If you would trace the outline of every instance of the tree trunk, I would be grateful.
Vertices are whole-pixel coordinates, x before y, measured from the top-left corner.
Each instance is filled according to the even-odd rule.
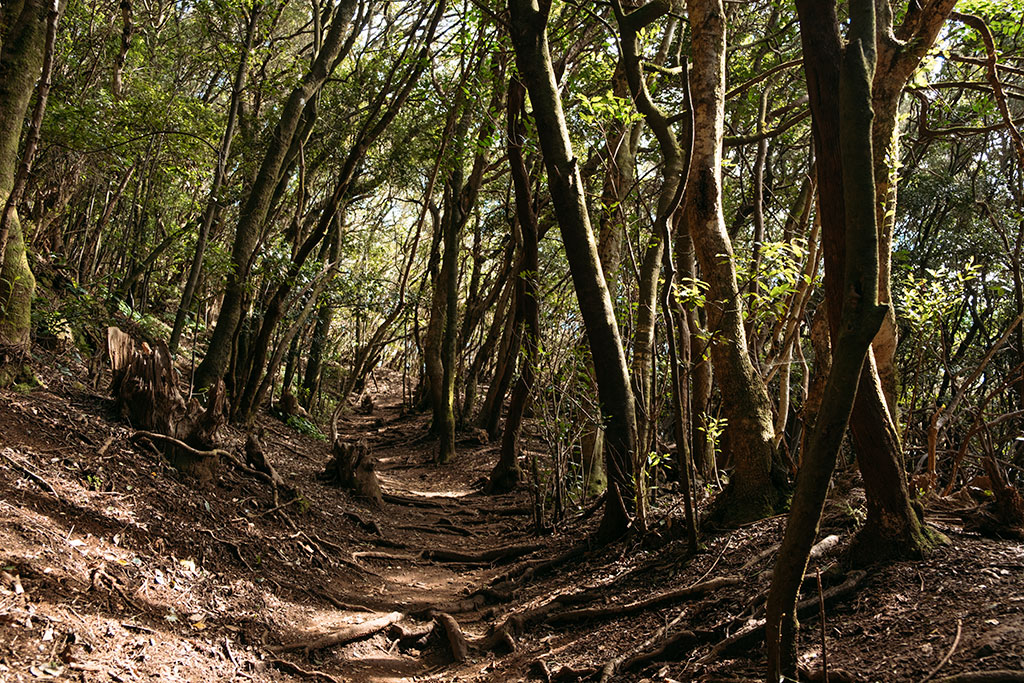
[[[451,184],[446,187],[447,210],[442,220],[443,242],[441,277],[437,287],[442,291],[444,299],[442,334],[440,350],[441,378],[432,377],[432,386],[434,391],[432,428],[439,441],[438,451],[436,457],[438,463],[447,463],[455,454],[455,418],[454,411],[456,359],[455,349],[456,333],[458,322],[458,281],[459,249],[465,217],[458,214],[460,196],[463,190],[461,160],[457,155],[456,162],[457,168],[453,174]]]
[[[737,282],[732,246],[726,230],[723,213],[721,172],[725,82],[725,16],[722,0],[687,0],[693,32],[693,66],[690,79],[695,133],[684,214],[703,276],[709,286],[706,305],[708,330],[714,337],[711,347],[711,355],[722,396],[723,412],[727,420],[726,438],[735,468],[730,486],[718,502],[718,511],[726,523],[742,523],[770,515],[779,503],[780,495],[771,477],[774,434],[770,403],[764,384],[751,363],[743,322],[743,306]]]
[[[684,173],[684,152],[665,114],[656,106],[649,93],[641,62],[638,32],[663,16],[669,9],[668,3],[655,0],[625,15],[621,2],[613,2],[613,9],[619,29],[621,54],[620,64],[623,68],[633,101],[656,137],[663,160],[662,185],[659,192],[657,211],[649,245],[641,266],[638,304],[631,369],[637,418],[639,451],[633,465],[633,475],[638,489],[637,506],[640,525],[645,526],[646,490],[646,456],[655,438],[654,389],[652,378],[655,322],[655,309],[658,299],[658,278],[670,237],[670,224],[682,198]],[[665,29],[656,62],[662,64],[675,31],[676,20],[672,17]],[[666,322],[671,360],[678,361],[675,345],[675,328],[670,314]],[[680,407],[684,401],[678,392],[682,386],[677,375],[673,373],[674,407]],[[689,453],[683,440],[677,440],[679,460],[688,459]],[[678,373],[677,361],[671,371]],[[674,275],[674,263],[669,271]],[[678,427],[682,426],[680,413]]]
[[[823,139],[816,124],[816,150],[821,157],[824,145],[838,143],[838,149],[829,150],[829,156],[839,156],[841,175],[830,178],[833,185],[840,185],[845,208],[843,226],[827,225],[830,234],[844,234],[846,246],[840,331],[835,341],[832,366],[826,388],[800,472],[784,539],[779,550],[767,604],[766,641],[768,652],[768,679],[797,678],[797,633],[796,602],[818,526],[830,480],[851,413],[865,357],[888,307],[878,304],[878,232],[876,228],[874,182],[871,150],[871,85],[875,64],[875,17],[873,0],[851,0],[849,42],[842,54],[838,85],[839,97],[826,100],[816,91],[811,99],[818,99],[814,114],[830,107],[829,113],[838,119],[838,138]],[[814,23],[807,6],[812,0],[798,0],[807,73],[813,71],[821,51],[835,49],[841,42],[832,6],[832,16],[815,15],[829,22],[823,25]]]
[[[210,233],[221,212],[221,199],[220,195],[227,173],[227,163],[231,150],[248,69],[248,58],[252,48],[259,16],[258,5],[250,11],[245,41],[233,84],[227,122],[222,137],[206,207],[202,217],[196,244],[187,279],[174,321],[168,347],[173,354],[177,351],[185,321],[199,281],[206,248]],[[125,4],[130,8],[130,4],[125,0]]]
[[[0,127],[0,206],[4,207],[3,218],[6,228],[0,228],[0,344],[21,349],[28,348],[31,323],[31,306],[35,288],[35,280],[28,263],[21,225],[11,195],[15,188],[20,137],[34,86],[43,67],[49,25],[51,36],[55,28],[61,5],[40,0],[25,0],[19,7],[15,5],[5,8],[5,29],[0,37],[0,119],[3,123]]]
[[[874,355],[870,350],[863,366],[849,424],[866,493],[868,516],[853,552],[856,560],[875,561],[892,557],[920,557],[932,546],[933,540],[911,506],[901,459],[901,444],[876,370]],[[801,21],[827,32],[828,40],[804,42],[805,64],[813,119],[825,270],[825,293],[830,334],[835,343],[840,333],[842,305],[844,298],[842,278],[847,257],[845,234],[847,208],[840,183],[834,181],[844,173],[840,156],[840,113],[834,86],[839,80],[839,61],[842,50],[839,39],[834,3],[810,3],[802,0],[800,4]],[[889,115],[879,93],[888,91],[891,83],[882,80],[884,73],[909,79],[908,58],[928,50],[916,42],[903,44],[902,58],[897,59],[884,38],[885,24],[879,26],[878,59],[872,87],[872,103],[878,110],[872,129],[873,139],[879,129],[878,117]],[[878,288],[881,303],[887,306],[888,283],[882,281],[888,257],[884,224],[880,227],[878,240],[880,281]],[[924,9],[930,18],[920,26],[930,26],[950,0],[932,0]],[[878,167],[877,157],[889,151],[889,141],[879,150],[872,139],[873,171]],[[882,201],[891,194],[891,190],[879,187],[876,175],[875,200]],[[928,17],[915,14],[906,18],[911,23]],[[921,38],[931,35],[930,28]]]
[[[540,0],[539,6],[531,0],[510,0],[511,36],[521,77],[531,97],[552,198],[594,362],[601,410],[605,416],[606,463],[609,474],[609,488],[604,515],[599,533],[607,539],[624,533],[629,523],[627,508],[633,502],[632,462],[635,455],[636,430],[632,391],[621,340],[590,225],[582,179],[571,147],[548,45],[546,28],[550,5],[549,0]]]
[[[510,351],[521,358],[519,375],[514,388],[505,422],[499,459],[490,476],[487,487],[488,493],[508,492],[518,485],[522,476],[518,463],[522,422],[534,383],[538,353],[540,333],[537,282],[539,263],[537,218],[533,210],[533,198],[530,189],[530,180],[523,155],[522,146],[526,138],[525,111],[525,87],[519,79],[513,78],[509,85],[507,108],[508,128],[508,155],[515,194],[516,216],[521,235],[522,253],[515,277],[515,324],[522,324],[522,331],[518,336],[521,340],[522,349],[514,348]]]
[[[281,115],[272,134],[258,173],[243,206],[236,229],[231,258],[232,269],[229,274],[223,302],[206,355],[196,370],[193,383],[197,389],[206,389],[222,378],[227,370],[231,354],[231,345],[241,319],[243,301],[254,250],[271,204],[271,200],[279,179],[286,155],[301,121],[307,104],[321,88],[338,62],[357,4],[356,0],[341,0],[321,49],[312,66],[292,92],[283,106]]]

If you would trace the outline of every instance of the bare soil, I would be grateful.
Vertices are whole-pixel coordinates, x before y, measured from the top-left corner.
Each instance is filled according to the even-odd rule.
[[[489,498],[479,490],[498,453],[496,445],[462,441],[454,464],[442,467],[430,463],[435,442],[426,437],[426,417],[402,414],[394,386],[381,382],[374,414],[343,418],[342,436],[369,440],[387,501],[378,509],[316,478],[330,457],[328,443],[302,435],[269,415],[261,419],[267,457],[300,497],[274,502],[268,484],[223,463],[215,480],[204,488],[179,473],[115,414],[112,399],[87,385],[85,366],[68,356],[40,355],[34,363],[46,385],[28,392],[0,390],[0,681],[445,681],[596,680],[607,663],[646,651],[666,635],[690,632],[650,661],[616,673],[614,680],[642,681],[762,679],[763,651],[756,639],[725,650],[718,644],[755,621],[785,520],[777,516],[738,530],[705,530],[702,553],[690,558],[678,538],[680,505],[670,493],[657,499],[652,533],[601,548],[584,545],[599,516],[578,514],[547,535],[534,535],[529,491]],[[1024,670],[1024,547],[1017,541],[988,539],[964,530],[962,518],[975,502],[965,496],[931,503],[929,521],[952,540],[926,560],[871,569],[854,591],[826,605],[824,631],[816,614],[803,619],[803,659],[809,670],[820,669],[825,654],[832,680],[915,681],[967,671]],[[863,510],[853,475],[846,475],[829,507],[822,533],[848,541]],[[723,576],[736,578],[705,594],[632,612],[624,605]],[[455,661],[447,633],[439,626],[422,640],[408,634],[431,629],[436,611],[451,614],[470,645],[465,661]],[[825,589],[848,578],[834,552],[819,559]],[[324,639],[359,632],[359,624],[395,622],[349,642],[323,647]],[[566,610],[610,606],[610,614],[571,619]],[[246,434],[228,429],[224,447],[241,452]],[[515,548],[514,556],[472,560],[473,554]],[[808,581],[806,598],[818,595],[815,581]],[[567,559],[548,568],[544,561],[562,556]]]

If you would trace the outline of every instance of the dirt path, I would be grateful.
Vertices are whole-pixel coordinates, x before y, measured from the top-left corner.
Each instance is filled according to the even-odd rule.
[[[706,532],[702,552],[687,557],[672,493],[661,496],[649,534],[597,549],[584,543],[598,516],[571,516],[550,536],[533,535],[528,492],[489,498],[478,491],[496,456],[495,446],[464,441],[453,466],[433,466],[425,416],[405,415],[388,399],[371,415],[350,415],[340,425],[346,438],[368,439],[387,500],[376,508],[316,478],[329,458],[327,444],[269,417],[262,420],[266,454],[299,497],[275,504],[266,482],[225,466],[205,488],[182,476],[117,416],[108,397],[83,385],[84,370],[55,357],[42,364],[47,387],[27,393],[0,390],[0,681],[310,681],[335,682],[598,680],[609,665],[616,681],[757,680],[763,666],[756,622],[785,519],[771,518],[739,530]],[[963,526],[973,502],[963,498],[936,502],[931,519],[953,541],[924,562],[899,564],[858,574],[841,571],[835,552],[824,553],[811,567],[823,570],[827,602],[825,644],[833,680],[894,681],[921,680],[942,662],[943,672],[1024,668],[1024,544],[983,538]],[[856,529],[863,500],[857,487],[837,486],[821,532],[839,536],[839,549]],[[812,671],[822,660],[816,591],[812,586],[801,662]],[[460,662],[444,624],[456,624],[470,646]],[[230,432],[226,446],[240,451],[245,434]]]
[[[131,430],[118,422],[107,397],[56,376],[48,389],[25,394],[4,391],[0,423],[0,639],[0,681],[36,680],[54,674],[85,680],[129,680],[157,677],[163,680],[242,679],[257,676],[379,681],[409,680],[441,670],[451,659],[435,642],[401,649],[383,633],[342,646],[267,655],[276,646],[320,639],[340,630],[399,611],[405,631],[429,627],[432,609],[452,608],[502,570],[503,562],[438,561],[427,556],[477,552],[515,545],[527,538],[527,518],[506,511],[524,508],[523,495],[485,498],[473,486],[489,468],[490,447],[462,444],[465,455],[455,467],[439,468],[430,463],[430,443],[421,439],[424,425],[420,417],[401,417],[397,405],[381,407],[374,415],[343,420],[345,438],[368,438],[379,460],[380,479],[388,500],[380,510],[316,479],[329,455],[325,443],[302,436],[271,418],[262,423],[269,458],[301,496],[294,503],[274,510],[266,485],[246,475],[224,469],[214,484],[202,489],[173,470],[145,442],[132,443]],[[482,613],[461,616],[469,637],[483,636]],[[231,435],[236,448],[244,435]]]

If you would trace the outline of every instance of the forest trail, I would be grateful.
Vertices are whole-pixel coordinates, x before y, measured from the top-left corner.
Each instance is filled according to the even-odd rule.
[[[270,417],[260,418],[266,454],[298,496],[275,503],[265,482],[223,463],[216,480],[203,487],[181,475],[115,415],[113,400],[86,385],[84,369],[54,356],[41,371],[47,386],[28,393],[0,392],[0,681],[373,681],[441,681],[598,680],[610,666],[616,680],[752,680],[762,674],[757,618],[784,518],[767,519],[739,530],[708,533],[702,553],[686,558],[676,498],[664,493],[650,534],[599,549],[584,543],[598,516],[569,518],[553,534],[534,536],[529,491],[491,498],[478,490],[496,455],[496,445],[462,440],[454,465],[434,466],[425,415],[401,413],[395,385],[378,387],[380,406],[370,415],[348,415],[340,424],[342,437],[369,441],[386,500],[379,509],[317,479],[330,455],[327,444]],[[822,532],[839,536],[812,565],[824,571],[831,680],[919,681],[952,651],[942,673],[974,669],[1024,669],[1024,544],[988,541],[962,529],[967,500],[941,502],[930,517],[954,542],[923,563],[900,563],[879,571],[836,573],[835,551],[857,525],[858,491],[844,489],[841,477]],[[811,670],[820,659],[816,589],[811,588],[804,663]],[[225,447],[239,450],[245,435],[230,429]],[[461,654],[445,623],[463,635],[469,649]]]
[[[330,455],[325,442],[302,435],[272,417],[261,420],[267,454],[299,497],[276,508],[265,483],[222,465],[216,481],[203,488],[176,473],[146,442],[132,441],[133,431],[116,418],[112,399],[58,372],[47,378],[48,387],[25,395],[5,390],[0,418],[0,584],[0,643],[12,649],[0,653],[0,681],[34,680],[52,675],[97,680],[189,680],[292,676],[328,680],[329,673],[304,675],[309,664],[289,665],[289,652],[269,656],[275,647],[321,639],[353,626],[399,614],[406,630],[430,625],[429,610],[453,606],[499,573],[506,562],[545,545],[531,540],[525,493],[485,498],[475,486],[488,469],[494,446],[460,444],[460,461],[442,469],[432,464],[422,416],[402,416],[397,402],[386,402],[369,416],[351,415],[342,419],[342,439],[366,439],[372,446],[386,501],[379,509],[317,479]],[[341,680],[402,681],[437,671],[451,660],[445,653],[402,648],[382,633],[339,648],[312,648],[311,657]],[[473,552],[519,549],[508,558],[473,561]],[[232,431],[228,442],[238,449],[245,435]],[[466,621],[467,635],[475,636],[473,621]]]

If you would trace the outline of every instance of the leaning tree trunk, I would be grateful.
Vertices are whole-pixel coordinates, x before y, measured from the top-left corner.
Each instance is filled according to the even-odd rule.
[[[826,224],[831,235],[845,235],[846,256],[843,275],[841,321],[825,391],[802,464],[783,542],[778,553],[767,605],[766,629],[769,681],[797,677],[797,633],[796,602],[818,526],[830,480],[853,407],[858,382],[871,343],[888,308],[878,303],[878,233],[876,225],[871,138],[872,111],[871,86],[875,65],[875,14],[872,0],[853,0],[850,4],[851,22],[847,47],[842,52],[838,83],[839,97],[827,100],[808,83],[817,106],[811,111],[820,115],[827,108],[833,122],[838,117],[838,137],[823,138],[820,122],[814,121],[817,156],[839,157],[841,175],[831,177],[831,183],[840,185],[844,205],[843,226]],[[807,0],[798,3],[805,54],[805,68],[810,76],[820,51],[833,50],[841,43],[833,13],[824,26],[812,22]],[[837,143],[839,147],[826,150],[824,146]]]
[[[620,536],[627,528],[634,495],[631,468],[635,452],[636,429],[630,380],[621,340],[590,225],[585,193],[577,159],[573,155],[548,45],[546,26],[550,8],[550,0],[510,0],[510,32],[520,74],[532,100],[538,135],[547,170],[551,196],[560,227],[573,282],[594,360],[601,409],[605,417],[605,451],[609,482],[605,511],[599,534],[606,538]]]
[[[326,201],[315,227],[300,243],[296,240],[291,263],[284,279],[277,287],[266,308],[254,346],[252,357],[247,359],[249,372],[234,413],[245,421],[250,421],[266,393],[267,378],[264,369],[270,340],[285,312],[284,301],[290,293],[305,262],[338,219],[348,199],[363,159],[373,143],[381,136],[403,107],[425,66],[424,58],[445,5],[440,2],[435,9],[418,53],[420,58],[412,62],[413,66],[402,72],[403,60],[396,60],[384,85],[369,108],[368,114],[346,155],[330,197]],[[413,50],[412,42],[405,45],[406,54]]]
[[[277,124],[272,133],[259,171],[242,208],[236,228],[231,257],[232,268],[228,277],[224,298],[207,352],[195,373],[192,384],[201,390],[211,387],[225,375],[231,357],[232,343],[241,319],[246,286],[253,254],[287,155],[308,103],[320,90],[339,60],[357,5],[356,0],[341,0],[321,49],[310,69],[295,87],[284,104]]]
[[[246,32],[246,36],[232,88],[227,120],[218,151],[214,174],[195,247],[186,282],[173,325],[169,343],[169,348],[173,354],[177,351],[187,315],[192,303],[201,273],[209,236],[221,212],[221,191],[227,176],[227,167],[235,132],[248,70],[248,60],[253,44],[260,13],[257,5],[250,11]],[[126,15],[126,33],[129,21]],[[130,3],[126,3],[129,8],[130,13]]]
[[[740,523],[765,517],[775,511],[780,495],[772,478],[774,430],[770,403],[765,385],[751,363],[743,322],[743,306],[737,282],[732,246],[724,223],[721,176],[725,81],[725,14],[722,0],[687,0],[693,34],[693,65],[690,78],[695,132],[684,214],[703,276],[709,286],[706,306],[708,332],[714,336],[710,353],[722,395],[723,412],[727,420],[726,441],[732,452],[735,469],[730,486],[718,502],[718,510],[725,522]]]
[[[597,242],[600,261],[606,284],[614,301],[623,243],[625,238],[627,220],[622,206],[633,185],[637,150],[639,145],[642,123],[638,121],[610,129],[605,142],[607,165],[603,181],[600,202],[599,228]],[[581,442],[581,462],[586,495],[599,495],[606,489],[607,481],[603,460],[604,436],[600,426],[592,423],[585,426]],[[614,96],[624,98],[630,94],[621,59],[612,76],[612,92]]]
[[[867,521],[858,536],[858,547],[854,551],[855,558],[870,562],[889,557],[922,557],[936,540],[912,509],[902,463],[902,447],[876,365],[874,353],[870,352],[864,365],[850,421],[850,428],[864,485],[867,504]],[[875,201],[886,205],[886,210],[876,207],[876,218],[879,222],[879,294],[882,305],[890,305],[888,267],[891,245],[887,215],[894,207],[895,190],[888,166],[879,160],[889,152],[895,132],[895,107],[902,89],[933,42],[954,4],[954,0],[933,0],[908,13],[897,33],[902,42],[894,42],[886,36],[891,33],[891,13],[880,12],[877,47],[878,60],[873,82],[872,102],[875,113],[872,131]],[[822,218],[822,242],[826,266],[825,291],[830,332],[833,339],[839,335],[841,303],[843,299],[842,284],[838,277],[846,257],[843,237],[828,231],[828,226],[844,225],[845,204],[837,184],[832,181],[842,169],[837,155],[821,151],[818,158],[819,196]],[[804,47],[815,51],[807,74],[812,108],[816,119],[815,135],[823,138],[820,149],[838,148],[838,111],[834,104],[829,111],[823,109],[838,78],[837,56],[841,48],[833,40],[826,44]],[[818,26],[830,26],[835,21],[833,5],[800,8]]]

